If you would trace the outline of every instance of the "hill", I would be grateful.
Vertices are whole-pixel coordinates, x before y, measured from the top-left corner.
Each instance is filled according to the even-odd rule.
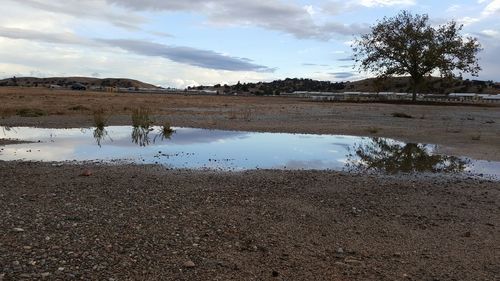
[[[14,77],[0,80],[0,86],[12,86],[35,87],[49,87],[55,85],[63,87],[70,87],[76,83],[82,84],[88,88],[97,87],[108,87],[131,88],[159,88],[153,85],[136,80],[123,78],[103,78],[105,79],[86,77],[53,77],[47,78],[25,77]]]
[[[229,94],[234,93],[264,95],[268,95],[284,93],[290,93],[296,91],[342,92],[350,91],[357,92],[411,92],[411,83],[409,77],[391,77],[393,78],[379,79],[373,78],[356,81],[337,82],[323,81],[319,81],[310,79],[288,78],[284,80],[278,80],[270,82],[248,83],[239,83],[235,85],[216,85],[208,87],[204,86],[195,87],[189,89],[202,90],[215,90],[221,93]],[[445,94],[454,92],[469,93],[500,94],[500,83],[489,81],[453,79],[444,79],[436,77],[429,77],[424,84],[419,92],[433,94]]]

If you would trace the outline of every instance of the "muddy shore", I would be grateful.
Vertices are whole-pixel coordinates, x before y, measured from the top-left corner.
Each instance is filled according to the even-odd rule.
[[[326,171],[293,171],[261,170],[238,172],[171,170],[158,166],[7,162],[0,162],[0,280],[335,280],[500,280],[500,182],[450,175],[414,175],[380,176]],[[500,107],[394,105],[390,104],[346,104],[316,103],[292,98],[168,96],[90,93],[63,91],[38,92],[32,89],[0,89],[0,126],[75,127],[93,126],[92,110],[105,107],[108,111],[107,125],[130,125],[131,107],[148,107],[157,125],[167,122],[174,126],[256,131],[339,134],[391,137],[407,141],[439,144],[440,151],[500,162]],[[44,117],[22,117],[15,113],[22,108],[40,109]],[[395,118],[394,112],[404,112],[413,118]],[[14,142],[0,138],[0,146]]]

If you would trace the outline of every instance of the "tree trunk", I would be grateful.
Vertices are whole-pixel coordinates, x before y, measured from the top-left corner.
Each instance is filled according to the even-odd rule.
[[[413,90],[412,97],[412,101],[415,102],[417,101],[417,92],[422,81],[422,77],[418,77],[412,76],[412,86]]]

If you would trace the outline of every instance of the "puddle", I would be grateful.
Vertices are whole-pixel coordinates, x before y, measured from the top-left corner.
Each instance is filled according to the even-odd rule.
[[[108,162],[121,161],[131,163],[160,164],[175,168],[236,170],[257,169],[305,169],[363,171],[392,174],[402,172],[467,173],[500,177],[500,162],[480,161],[466,158],[435,154],[436,146],[432,145],[404,143],[390,139],[332,135],[323,135],[245,132],[188,128],[174,128],[173,133],[158,127],[111,126],[103,128],[57,129],[18,127],[0,127],[0,137],[34,142],[8,145],[0,147],[0,160],[8,161],[13,160],[38,161],[103,161]]]

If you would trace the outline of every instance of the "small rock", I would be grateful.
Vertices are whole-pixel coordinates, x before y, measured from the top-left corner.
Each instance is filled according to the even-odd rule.
[[[194,268],[196,266],[194,262],[190,260],[186,261],[183,265],[184,267],[189,268]]]
[[[13,228],[13,231],[16,232],[23,232],[26,231],[22,228]]]
[[[344,252],[343,248],[340,247],[336,249],[336,253],[339,254],[343,254]]]
[[[86,170],[80,174],[81,175],[79,176],[88,177],[92,175],[92,171],[88,170]]]
[[[20,262],[18,261],[14,261],[11,263],[15,266],[19,266],[20,264]]]
[[[41,273],[41,277],[47,277],[51,275],[51,273],[49,272],[43,272],[45,273]]]

